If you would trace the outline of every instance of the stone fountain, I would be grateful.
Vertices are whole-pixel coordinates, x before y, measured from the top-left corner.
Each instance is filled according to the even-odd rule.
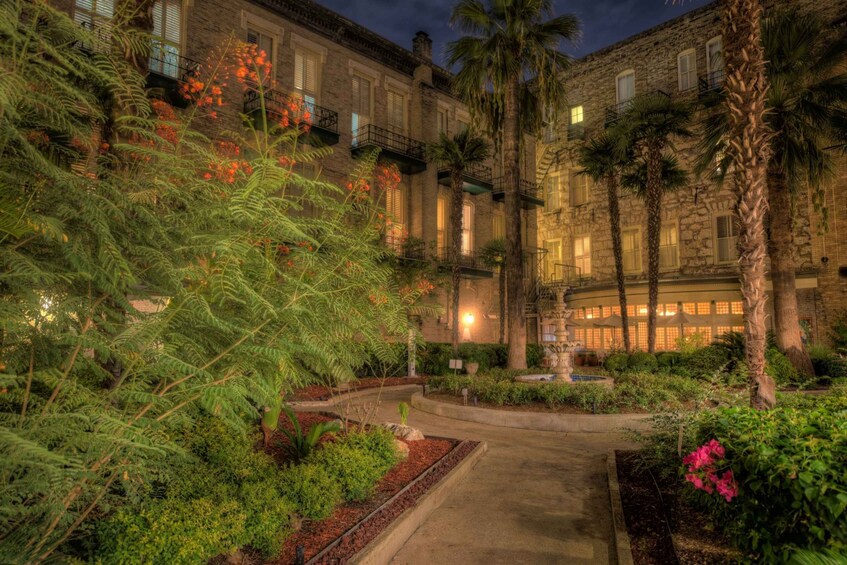
[[[555,302],[552,309],[543,312],[544,317],[555,321],[556,327],[554,332],[555,342],[547,346],[556,357],[556,363],[554,368],[555,380],[561,382],[573,382],[572,373],[573,367],[572,350],[580,344],[570,341],[567,328],[568,322],[574,311],[567,307],[565,296],[568,289],[568,285],[561,283],[556,283],[550,286],[555,298]]]

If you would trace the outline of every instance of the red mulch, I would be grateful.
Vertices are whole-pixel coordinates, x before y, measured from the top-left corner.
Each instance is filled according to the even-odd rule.
[[[711,528],[709,518],[700,511],[689,506],[680,494],[680,483],[676,481],[663,482],[657,477],[658,487],[648,471],[638,467],[638,453],[633,451],[616,451],[620,487],[626,525],[630,539],[634,563],[638,565],[670,565],[674,564],[697,565],[719,565],[739,562],[742,556],[733,549],[725,538]]]
[[[350,382],[341,387],[332,387],[325,385],[313,385],[295,390],[291,396],[290,400],[295,401],[322,401],[330,399],[334,394],[374,388],[379,388],[382,386],[392,386],[416,384],[422,384],[426,382],[426,377],[394,377],[385,379],[375,378],[358,379]]]
[[[307,561],[316,555],[325,547],[358,523],[449,452],[456,445],[455,441],[440,439],[426,439],[408,443],[410,450],[409,457],[390,470],[377,485],[374,495],[370,500],[360,503],[348,503],[336,509],[332,516],[319,522],[304,521],[301,530],[287,539],[280,555],[267,563],[287,565],[295,562],[296,549],[299,544],[305,546],[305,557]],[[391,512],[384,513],[385,509],[358,529],[355,534],[334,548],[324,561],[336,563],[349,557],[364,546],[389,524],[399,514],[414,503],[431,485],[432,479],[436,482],[464,457],[465,453],[451,465],[445,465],[444,474],[432,473],[421,482],[420,489],[410,489],[394,504],[390,505]]]

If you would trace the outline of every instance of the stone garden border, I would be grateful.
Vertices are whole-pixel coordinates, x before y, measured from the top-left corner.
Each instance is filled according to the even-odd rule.
[[[607,473],[613,524],[615,548],[618,565],[633,565],[634,562],[628,533],[626,527],[624,514],[617,471],[616,456],[615,450],[609,450],[607,457]]]
[[[411,405],[424,412],[444,417],[494,426],[546,431],[584,433],[604,433],[620,431],[624,429],[649,430],[651,426],[648,420],[653,414],[569,414],[513,411],[459,405],[441,402],[423,396],[419,391],[412,395]]]

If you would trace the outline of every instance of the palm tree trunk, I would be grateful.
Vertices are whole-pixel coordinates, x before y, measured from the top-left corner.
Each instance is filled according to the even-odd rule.
[[[723,36],[725,43],[726,83],[726,104],[729,124],[728,151],[734,165],[733,183],[737,199],[737,211],[740,222],[740,233],[738,244],[741,288],[743,307],[750,402],[752,408],[763,409],[775,406],[775,383],[765,372],[766,327],[765,322],[765,268],[766,246],[764,226],[768,206],[766,193],[767,165],[770,157],[769,134],[764,118],[767,89],[764,54],[761,39],[762,6],[760,0],[723,0]]]
[[[459,340],[459,315],[461,272],[460,260],[462,249],[463,212],[463,170],[454,168],[451,175],[452,194],[451,209],[451,243],[450,256],[452,272],[451,288],[452,292],[452,345],[454,358],[458,358]]]
[[[803,375],[814,376],[814,371],[809,355],[805,350],[801,338],[796,290],[796,268],[793,251],[794,245],[794,230],[791,198],[788,188],[785,173],[775,160],[771,160],[768,169],[768,182],[769,220],[770,224],[768,252],[771,261],[770,270],[773,287],[774,313],[774,326],[777,346],[788,358],[796,369]]]
[[[661,220],[662,188],[662,156],[661,147],[655,143],[648,147],[647,162],[647,189],[646,194],[647,220],[648,282],[648,352],[654,353],[656,344],[656,329],[659,283],[659,259]]]
[[[523,284],[523,258],[521,236],[521,212],[519,187],[520,175],[520,166],[519,155],[521,132],[519,125],[519,76],[513,76],[508,81],[505,94],[503,150],[504,162],[506,231],[507,298],[509,317],[509,348],[508,369],[526,369],[526,337],[525,298]]]
[[[606,180],[607,184],[608,202],[613,252],[615,263],[617,284],[621,314],[624,347],[627,354],[631,351],[625,283],[623,262],[619,204],[617,182],[614,175],[609,175]]]
[[[507,281],[505,265],[501,264],[499,269],[499,305],[500,325],[499,344],[505,344],[506,317],[506,287]]]

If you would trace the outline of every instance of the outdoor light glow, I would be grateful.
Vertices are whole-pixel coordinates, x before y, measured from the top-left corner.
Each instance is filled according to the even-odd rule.
[[[466,313],[463,319],[466,326],[470,326],[474,323],[475,319],[474,315],[471,313]]]

